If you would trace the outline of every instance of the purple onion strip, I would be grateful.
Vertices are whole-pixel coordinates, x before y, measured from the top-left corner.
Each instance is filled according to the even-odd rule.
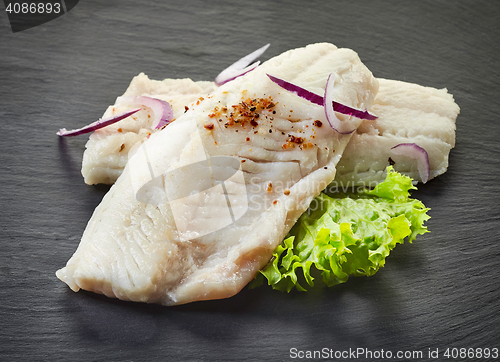
[[[323,97],[294,84],[269,74],[267,74],[270,79],[275,83],[281,87],[313,103],[318,105],[323,106],[324,101],[324,97]],[[363,111],[347,106],[337,102],[333,102],[333,110],[342,114],[353,116],[360,119],[374,120],[378,117],[370,113],[367,110]]]
[[[141,110],[140,108],[130,111],[124,112],[109,118],[101,119],[88,125],[81,128],[68,131],[64,128],[60,129],[56,134],[60,136],[75,136],[83,134],[88,133],[115,123],[130,116],[135,113]]]

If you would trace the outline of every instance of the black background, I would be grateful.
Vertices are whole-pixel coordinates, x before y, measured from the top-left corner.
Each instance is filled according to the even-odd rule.
[[[500,248],[499,233],[499,81],[500,5],[494,1],[180,1],[82,0],[71,12],[46,24],[16,34],[11,31],[6,13],[0,15],[0,165],[0,360],[24,360],[71,361],[290,360],[290,348],[304,350],[366,348],[372,351],[423,351],[423,356],[438,347],[441,361],[446,348],[500,348],[499,287]],[[84,185],[80,170],[86,135],[62,140],[54,134],[60,127],[77,128],[97,119],[140,71],[155,79],[188,77],[197,80],[210,80],[234,60],[270,42],[264,60],[292,48],[323,41],[354,49],[375,76],[449,89],[462,109],[457,121],[457,147],[451,151],[449,172],[421,187],[414,195],[431,208],[428,226],[431,231],[410,244],[398,246],[387,260],[386,267],[373,277],[352,279],[346,284],[306,294],[283,294],[264,287],[243,291],[231,299],[168,307],[120,302],[85,292],[73,293],[54,274],[74,252],[90,215],[108,188]]]

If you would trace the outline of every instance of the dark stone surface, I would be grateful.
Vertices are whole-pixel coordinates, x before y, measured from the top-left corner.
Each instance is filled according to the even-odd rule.
[[[441,361],[446,348],[500,348],[499,287],[500,252],[499,233],[499,81],[500,5],[492,1],[250,1],[80,1],[72,11],[48,23],[12,34],[6,13],[0,16],[0,168],[0,360],[59,361],[290,360],[290,349],[344,351],[359,348],[377,351],[422,351],[426,361],[429,350],[439,349]],[[143,71],[153,79],[189,77],[195,80],[210,80],[236,59],[268,42],[272,43],[263,60],[292,48],[323,40],[356,50],[375,76],[449,89],[462,109],[457,121],[457,146],[451,152],[449,172],[423,186],[414,195],[431,208],[430,233],[420,237],[412,244],[399,245],[387,260],[386,267],[371,278],[353,279],[341,286],[305,294],[284,294],[265,288],[246,290],[227,300],[204,302],[171,308],[122,302],[85,292],[73,293],[54,274],[71,256],[92,213],[108,188],[85,186],[80,173],[81,160],[87,136],[61,140],[54,134],[60,127],[77,128],[100,117],[108,105],[125,90],[132,77]]]

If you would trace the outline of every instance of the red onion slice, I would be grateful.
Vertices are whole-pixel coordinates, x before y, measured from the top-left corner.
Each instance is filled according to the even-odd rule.
[[[222,71],[215,79],[215,83],[220,86],[238,77],[243,75],[256,68],[260,63],[260,61],[250,65],[251,63],[265,52],[270,45],[269,43],[253,52],[240,59]]]
[[[107,126],[117,122],[128,117],[133,114],[141,110],[141,108],[130,111],[124,112],[109,118],[103,119],[99,119],[99,120],[81,128],[69,131],[64,128],[60,129],[56,134],[60,136],[75,136],[91,132],[96,130]]]
[[[133,105],[140,105],[148,107],[153,111],[155,118],[153,122],[153,129],[157,129],[162,127],[169,123],[172,119],[173,115],[173,111],[169,103],[165,101],[155,98],[144,96],[122,96],[117,99],[117,104],[121,104],[126,103]]]
[[[324,97],[311,92],[301,87],[289,82],[274,76],[267,74],[270,79],[275,83],[286,90],[291,92],[313,103],[318,105],[323,106],[324,102]],[[337,102],[333,102],[333,110],[342,114],[353,116],[360,119],[374,120],[378,117],[370,113],[367,110],[363,111],[341,104]]]
[[[325,88],[325,91],[323,99],[323,104],[327,120],[332,128],[336,131],[341,134],[349,134],[356,130],[359,125],[359,121],[358,123],[350,121],[342,121],[335,115],[333,98],[334,84],[335,80],[335,76],[332,72],[328,78]]]
[[[406,156],[417,160],[418,169],[422,182],[425,183],[428,181],[430,174],[430,167],[428,154],[425,149],[421,147],[414,143],[403,143],[391,148],[391,150],[394,154],[399,155]]]

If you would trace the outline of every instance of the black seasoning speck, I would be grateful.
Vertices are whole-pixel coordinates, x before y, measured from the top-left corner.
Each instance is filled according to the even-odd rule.
[[[395,161],[390,157],[389,157],[388,161],[391,166],[395,165]]]

